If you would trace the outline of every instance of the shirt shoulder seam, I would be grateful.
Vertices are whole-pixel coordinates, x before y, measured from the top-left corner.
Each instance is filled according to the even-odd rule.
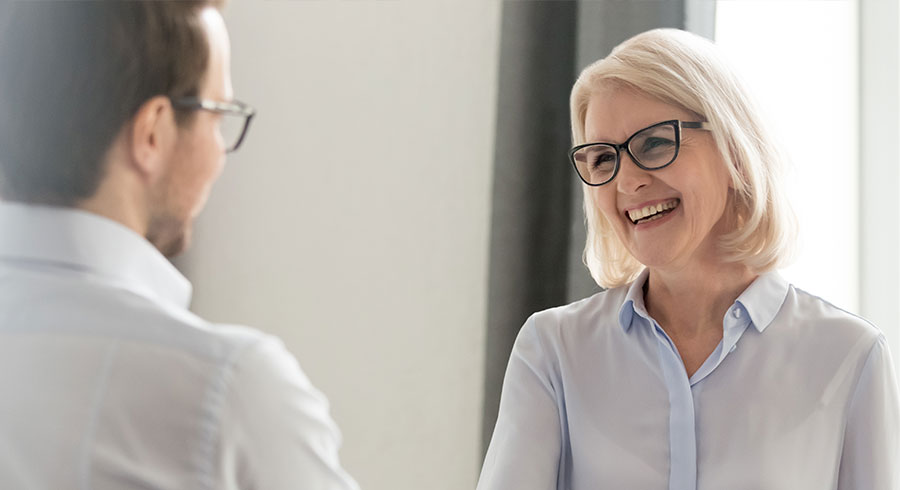
[[[101,376],[96,385],[92,400],[89,420],[84,434],[83,445],[81,451],[81,460],[79,466],[80,488],[87,490],[92,488],[91,482],[93,467],[93,460],[91,452],[98,424],[101,403],[106,396],[112,366],[118,354],[120,344],[119,340],[113,340],[107,350],[103,360]]]
[[[255,335],[248,337],[229,354],[214,375],[207,384],[201,405],[200,440],[197,457],[197,476],[200,488],[211,490],[218,488],[215,475],[217,447],[220,442],[224,404],[231,386],[237,366],[242,358],[249,352],[270,339],[270,336],[262,332],[254,332]]]
[[[879,337],[883,337],[883,332],[877,326],[867,319],[857,314],[840,307],[821,297],[804,290],[792,284],[789,286],[802,294],[819,301],[831,308],[863,322],[874,330],[875,343],[877,342]]]

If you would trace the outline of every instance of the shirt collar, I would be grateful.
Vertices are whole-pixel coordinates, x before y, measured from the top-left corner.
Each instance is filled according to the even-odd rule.
[[[781,307],[788,293],[789,285],[785,279],[775,271],[769,271],[760,275],[740,294],[735,303],[741,305],[747,312],[754,326],[759,332],[763,332],[774,319]],[[629,285],[624,303],[619,311],[619,324],[627,332],[631,329],[635,313],[645,318],[649,318],[644,302],[643,288],[649,275],[649,270],[645,268],[633,282]]]
[[[631,284],[628,288],[625,300],[619,312],[619,324],[627,333],[630,329],[634,318],[634,314],[637,313],[645,318],[649,318],[644,302],[644,297],[643,288],[649,275],[649,269],[645,268]]]
[[[770,271],[762,274],[748,286],[734,302],[740,304],[747,312],[751,319],[753,325],[759,332],[763,332],[772,322],[784,303],[789,289],[789,284],[777,271]]]
[[[147,297],[173,303],[185,309],[189,305],[192,291],[191,283],[146,239],[120,223],[83,210],[16,203],[0,203],[0,255],[0,260],[23,260],[46,263],[54,267],[61,267],[83,271]]]

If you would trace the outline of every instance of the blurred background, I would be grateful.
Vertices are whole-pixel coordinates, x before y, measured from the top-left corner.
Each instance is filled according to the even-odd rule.
[[[281,337],[317,386],[326,393],[345,438],[341,460],[365,490],[473,489],[495,418],[502,374],[516,332],[530,312],[575,300],[597,291],[580,260],[583,238],[581,190],[564,154],[569,145],[568,94],[579,71],[631,35],[655,27],[680,27],[716,39],[742,73],[792,157],[791,194],[802,228],[801,258],[782,273],[799,287],[871,320],[886,332],[896,359],[900,352],[900,97],[900,9],[896,0],[547,0],[232,0],[225,14],[233,44],[232,70],[237,97],[259,109],[246,143],[230,160],[196,229],[194,247],[176,263],[195,284],[194,311],[214,321],[252,325]]]

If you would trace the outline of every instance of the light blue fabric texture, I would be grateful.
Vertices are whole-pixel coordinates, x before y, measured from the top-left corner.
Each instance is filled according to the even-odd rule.
[[[712,354],[689,379],[674,343],[646,311],[642,292],[649,273],[645,270],[632,285],[603,292],[579,302],[533,314],[521,329],[512,352],[504,382],[499,415],[478,485],[478,490],[725,490],[900,490],[900,403],[895,372],[883,334],[869,323],[789,284],[775,271],[760,275],[736,300],[723,318],[723,338]]]

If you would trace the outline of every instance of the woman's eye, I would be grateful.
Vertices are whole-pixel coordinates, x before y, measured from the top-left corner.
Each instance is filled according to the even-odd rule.
[[[671,140],[666,138],[656,137],[647,138],[641,146],[641,152],[650,152],[655,151],[666,150],[671,148],[675,146],[675,142]]]
[[[603,168],[608,167],[614,164],[615,160],[614,155],[610,154],[603,154],[594,159],[592,163],[592,167],[597,168]]]

